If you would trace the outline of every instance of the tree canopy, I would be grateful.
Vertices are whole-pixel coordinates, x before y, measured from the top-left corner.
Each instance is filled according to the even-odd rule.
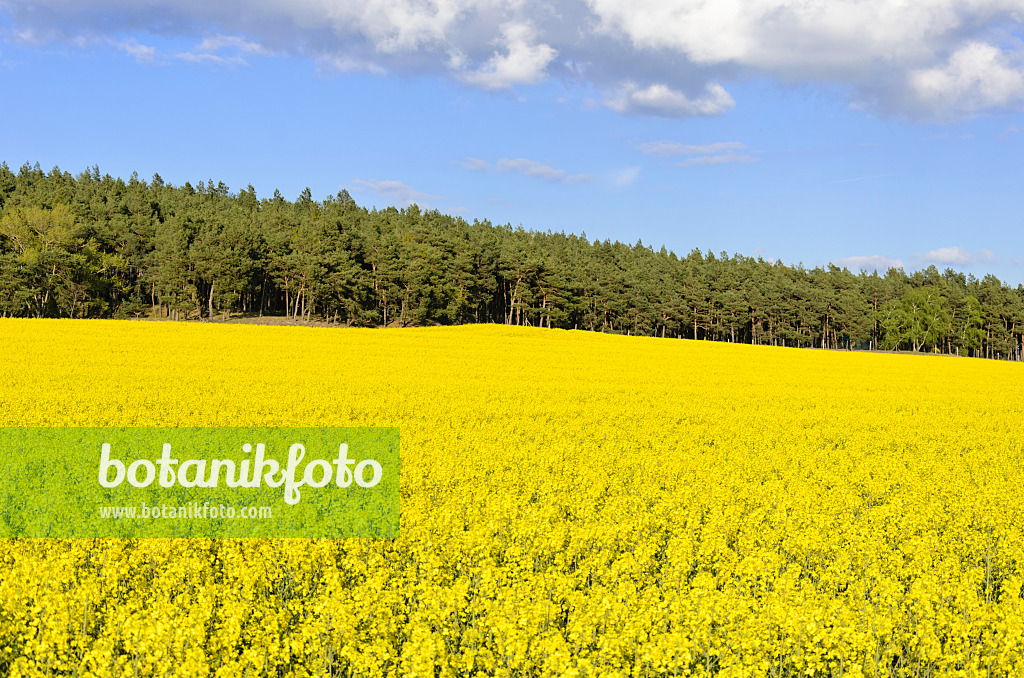
[[[346,190],[318,202],[307,187],[293,203],[279,194],[260,199],[251,185],[237,193],[212,179],[176,188],[156,174],[148,183],[135,174],[126,182],[91,168],[77,175],[25,165],[16,172],[0,163],[0,315],[7,317],[154,317],[178,320],[223,318],[231,314],[274,315],[360,326],[399,326],[487,322],[796,347],[904,349],[1021,360],[1024,343],[1024,285],[1012,288],[989,274],[981,279],[952,270],[853,272],[833,266],[812,269],[733,254],[692,251],[685,256],[643,244],[590,240],[584,235],[533,231],[421,210],[418,206],[377,210],[358,206]]]

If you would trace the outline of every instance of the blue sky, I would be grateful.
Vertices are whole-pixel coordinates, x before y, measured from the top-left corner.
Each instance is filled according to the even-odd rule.
[[[0,158],[16,169],[25,161],[77,173],[94,164],[114,176],[161,176],[175,185],[212,178],[268,197],[276,188],[292,200],[308,185],[317,199],[346,188],[361,206],[418,205],[467,218],[662,246],[684,255],[695,247],[818,266],[833,262],[856,269],[902,265],[908,272],[932,264],[1024,284],[1024,141],[1023,1],[966,0],[829,2],[657,0],[452,0],[199,2],[195,0],[101,0],[94,2],[0,0]]]

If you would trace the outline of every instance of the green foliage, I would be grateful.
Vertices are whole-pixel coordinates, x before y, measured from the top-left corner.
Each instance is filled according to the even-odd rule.
[[[949,302],[936,286],[909,288],[901,299],[894,299],[887,303],[883,310],[884,318],[882,322],[886,334],[882,345],[886,348],[896,348],[902,344],[909,344],[913,351],[918,351],[928,345],[936,347],[949,326],[950,321]]]
[[[694,250],[686,257],[642,244],[589,241],[585,234],[544,233],[444,215],[417,207],[370,210],[358,206],[347,191],[317,202],[307,187],[293,203],[276,191],[270,199],[259,199],[251,185],[236,194],[212,179],[175,188],[156,173],[148,184],[134,173],[127,183],[90,168],[76,177],[55,168],[49,173],[25,164],[16,173],[0,163],[0,315],[47,317],[140,317],[211,320],[236,314],[267,315],[361,326],[397,326],[491,322],[627,334],[826,348],[886,348],[1020,359],[1024,340],[1024,286],[1013,290],[991,275],[981,280],[952,271],[857,273],[835,267],[809,269],[735,255]]]

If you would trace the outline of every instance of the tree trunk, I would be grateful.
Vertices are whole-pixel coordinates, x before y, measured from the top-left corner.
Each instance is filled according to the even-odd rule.
[[[519,285],[522,279],[520,276],[516,281],[514,289],[510,292],[510,307],[508,316],[506,320],[506,324],[512,324],[512,319],[516,310],[516,303],[518,295],[518,291]]]
[[[286,317],[289,317],[291,307],[290,298],[289,280],[288,277],[285,277],[285,305]]]
[[[215,285],[215,281],[211,282],[208,300],[208,318],[212,323],[213,317],[213,304],[212,302]]]
[[[266,288],[267,279],[267,275],[265,274],[261,292],[261,298],[260,303],[259,316],[262,317],[264,305]]]

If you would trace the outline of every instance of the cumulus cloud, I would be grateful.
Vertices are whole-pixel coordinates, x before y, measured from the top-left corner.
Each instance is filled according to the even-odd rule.
[[[546,44],[536,44],[533,30],[528,24],[508,23],[501,27],[501,42],[505,49],[504,53],[497,52],[479,69],[466,72],[460,76],[463,81],[488,89],[503,89],[519,84],[534,84],[544,79],[547,66],[557,56],[557,51]],[[459,64],[464,63],[464,59],[460,58],[454,63]]]
[[[954,246],[940,248],[923,253],[916,254],[915,259],[922,263],[955,266],[967,266],[977,263],[984,263],[993,261],[995,257],[993,251],[986,249],[981,249],[971,252],[960,246]]]
[[[1020,109],[1024,103],[1024,43],[1018,38],[1024,23],[1022,0],[930,0],[926,2],[897,2],[893,0],[752,0],[725,2],[702,0],[375,0],[260,0],[256,1],[137,0],[0,0],[7,38],[36,44],[59,40],[82,46],[101,40],[148,42],[143,34],[179,39],[210,33],[227,37],[186,52],[197,60],[236,63],[246,55],[268,53],[309,57],[321,67],[387,73],[440,75],[490,91],[538,83],[552,77],[595,87],[604,105],[623,114],[681,117],[725,114],[737,104],[722,83],[748,77],[840,87],[858,108],[922,119],[964,117],[984,112]],[[136,59],[147,53],[125,50]]]
[[[395,200],[402,206],[408,206],[415,202],[422,204],[426,201],[437,200],[440,196],[423,193],[400,181],[394,180],[384,180],[362,179],[357,178],[350,183],[354,191],[363,188],[368,189],[379,196]]]
[[[620,113],[627,114],[645,114],[672,118],[677,117],[708,116],[721,114],[733,108],[736,102],[721,85],[715,82],[708,84],[702,94],[693,98],[662,83],[656,83],[642,88],[636,82],[628,81],[615,91],[606,95],[603,101],[604,105]]]
[[[910,83],[918,99],[922,104],[938,110],[973,113],[982,110],[1003,108],[1010,104],[1018,102],[1024,97],[1024,72],[1019,64],[1011,64],[1009,56],[1000,49],[986,43],[971,43],[954,52],[945,64],[935,67],[913,71],[910,75]]]
[[[531,159],[519,158],[502,158],[493,164],[481,159],[469,157],[458,163],[468,169],[475,171],[486,172],[494,170],[505,173],[520,173],[527,176],[539,178],[553,183],[570,184],[587,183],[593,181],[593,176],[586,174],[568,174],[565,170],[552,167]]]
[[[904,264],[901,258],[892,258],[882,255],[868,255],[866,256],[853,256],[831,260],[834,265],[854,271],[864,270],[884,272],[892,268],[903,268]]]

